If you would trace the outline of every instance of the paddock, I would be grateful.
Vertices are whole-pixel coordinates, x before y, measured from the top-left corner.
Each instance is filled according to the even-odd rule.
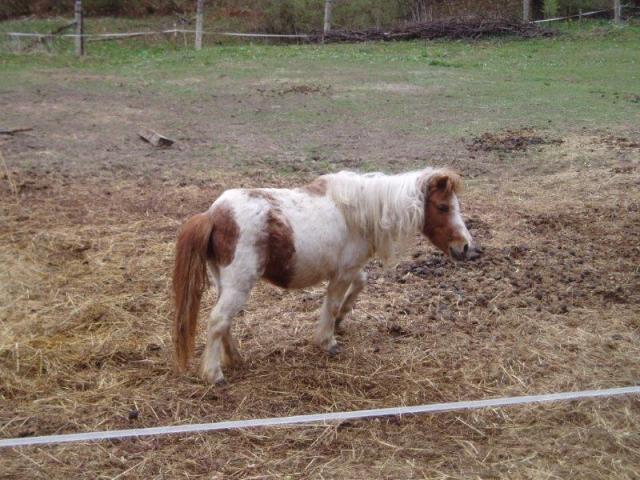
[[[640,119],[637,63],[638,27],[623,30],[587,31],[553,39],[318,46],[229,46],[188,53],[136,50],[77,63],[66,57],[1,57],[0,106],[7,127],[30,127],[34,130],[1,136],[0,225],[0,432],[2,438],[284,416],[637,385],[640,374],[640,241]],[[466,178],[461,200],[465,223],[485,254],[475,262],[453,263],[418,236],[395,266],[385,269],[376,260],[367,266],[368,282],[340,335],[341,353],[330,358],[310,342],[324,287],[288,291],[260,282],[233,327],[246,364],[226,371],[227,385],[211,386],[200,381],[195,362],[187,374],[175,374],[172,361],[170,276],[177,230],[190,214],[204,210],[227,188],[298,187],[325,173],[344,170],[399,172],[427,166],[450,166]],[[357,478],[635,478],[640,468],[640,398],[628,397],[297,426],[12,449],[0,452],[0,467],[5,478],[175,478]],[[177,140],[171,148],[157,150],[136,137],[139,126],[149,126]],[[202,317],[216,299],[212,292],[203,298]],[[201,354],[205,335],[199,332],[195,357]]]

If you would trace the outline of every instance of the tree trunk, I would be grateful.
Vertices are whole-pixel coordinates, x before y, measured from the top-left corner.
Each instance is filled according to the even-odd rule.
[[[326,34],[329,33],[331,29],[332,13],[332,8],[333,0],[325,0],[324,23],[324,27],[323,31],[325,35]]]
[[[530,20],[531,9],[531,5],[530,0],[523,0],[523,23],[528,23]]]
[[[84,39],[83,35],[84,33],[82,4],[82,0],[76,0],[74,9],[75,17],[75,50],[77,56],[84,56]]]
[[[196,23],[195,46],[195,50],[201,50],[202,46],[203,27],[204,5],[204,0],[197,0],[196,17]]]

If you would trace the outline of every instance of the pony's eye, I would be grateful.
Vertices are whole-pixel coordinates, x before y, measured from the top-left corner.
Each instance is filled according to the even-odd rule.
[[[437,208],[440,212],[446,213],[449,212],[449,206],[447,205],[438,205]]]

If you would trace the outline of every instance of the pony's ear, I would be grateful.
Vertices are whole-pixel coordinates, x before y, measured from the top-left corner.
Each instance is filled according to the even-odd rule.
[[[443,169],[433,174],[428,180],[428,192],[432,192],[437,191],[448,194],[452,192],[457,193],[462,189],[462,179],[459,174],[451,170]]]

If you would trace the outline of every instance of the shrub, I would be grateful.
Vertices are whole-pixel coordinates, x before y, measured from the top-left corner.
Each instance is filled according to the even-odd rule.
[[[322,25],[324,0],[273,0],[260,2],[264,7],[263,27],[267,32],[289,34],[294,33],[302,33],[314,30],[318,30]]]
[[[612,7],[612,2],[608,0],[557,0],[558,6],[557,10],[560,15],[573,15],[578,13],[581,8],[583,11],[598,10]]]
[[[544,16],[545,18],[549,18],[557,16],[558,12],[558,0],[545,0],[544,3]]]

